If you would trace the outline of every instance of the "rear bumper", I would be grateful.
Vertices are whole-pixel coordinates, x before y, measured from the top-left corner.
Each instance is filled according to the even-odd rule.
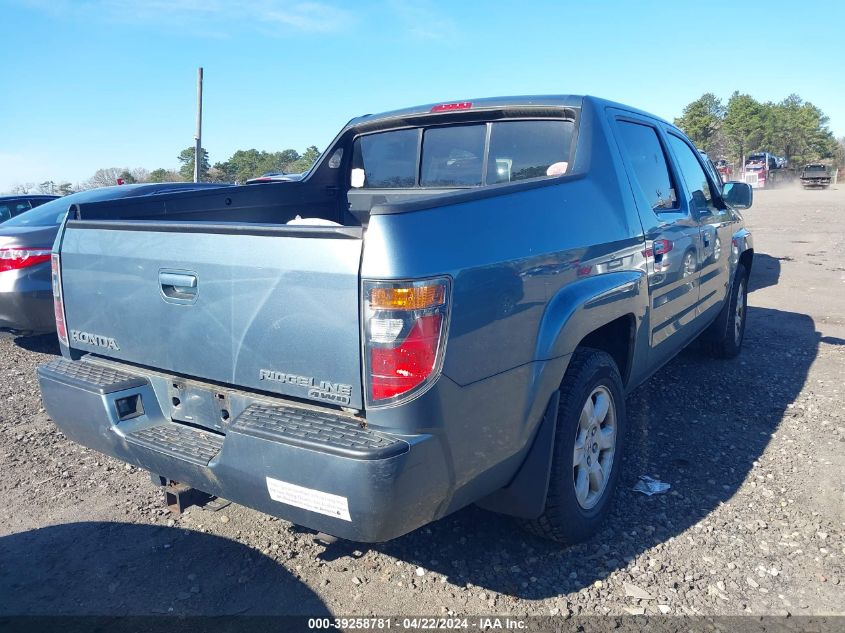
[[[830,186],[830,179],[801,179],[801,185],[805,188],[824,188]]]
[[[50,278],[50,263],[38,265],[27,269],[0,272],[0,328],[41,332],[55,331],[52,294]]]
[[[398,436],[361,428],[354,418],[311,407],[292,405],[287,401],[237,392],[227,392],[225,403],[232,410],[220,433],[172,422],[168,395],[169,377],[157,374],[128,373],[112,364],[89,360],[76,361],[58,360],[39,367],[38,374],[47,413],[71,440],[170,479],[307,527],[350,540],[375,543],[398,537],[436,518],[449,493],[447,470],[439,440],[430,435]],[[144,411],[137,407],[120,421],[116,401],[137,396]]]

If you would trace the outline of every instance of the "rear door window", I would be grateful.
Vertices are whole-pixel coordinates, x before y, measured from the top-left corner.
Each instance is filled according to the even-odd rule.
[[[655,129],[651,126],[619,119],[617,126],[623,150],[632,165],[634,179],[651,208],[656,212],[667,211],[679,211],[676,189],[671,178],[666,157]]]

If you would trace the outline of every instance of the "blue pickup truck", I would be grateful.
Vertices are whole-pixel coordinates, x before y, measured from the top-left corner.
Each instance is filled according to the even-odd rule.
[[[625,396],[696,338],[708,352],[729,359],[741,350],[753,247],[739,211],[751,205],[752,191],[744,182],[721,185],[688,139],[673,125],[635,109],[590,96],[499,97],[429,105],[352,119],[302,180],[73,205],[52,254],[55,312],[63,356],[38,368],[47,413],[70,439],[145,469],[163,486],[176,482],[338,537],[371,543],[395,538],[472,503],[521,518],[535,533],[569,544],[590,537],[610,508],[626,440]]]

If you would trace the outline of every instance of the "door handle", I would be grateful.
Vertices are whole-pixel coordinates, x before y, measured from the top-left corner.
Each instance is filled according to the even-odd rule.
[[[198,280],[196,275],[192,273],[187,273],[165,272],[159,272],[159,280],[162,292],[166,297],[178,300],[191,300],[196,298],[198,287]]]

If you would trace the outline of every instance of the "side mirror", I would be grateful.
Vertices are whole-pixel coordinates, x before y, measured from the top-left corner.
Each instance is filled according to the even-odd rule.
[[[749,184],[736,181],[732,181],[724,184],[722,194],[724,201],[730,206],[737,209],[747,209],[752,206],[753,198],[753,189]]]

